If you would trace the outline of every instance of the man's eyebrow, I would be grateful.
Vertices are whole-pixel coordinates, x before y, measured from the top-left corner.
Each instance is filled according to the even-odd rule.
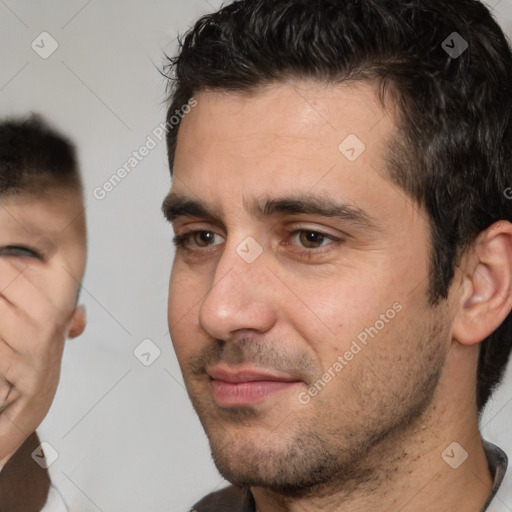
[[[248,209],[251,214],[258,218],[280,215],[297,215],[306,214],[334,218],[350,222],[370,230],[378,230],[379,223],[364,210],[354,205],[329,198],[298,195],[278,198],[262,198],[250,204]],[[198,200],[177,194],[171,192],[165,199],[162,206],[162,210],[167,220],[171,223],[181,216],[187,216],[207,219],[220,223],[220,214]]]
[[[162,211],[167,221],[172,222],[181,217],[188,216],[193,217],[204,218],[212,220],[218,220],[220,216],[217,212],[212,211],[203,203],[198,200],[175,193],[170,193],[164,200],[162,206]]]
[[[367,229],[378,230],[378,222],[370,215],[362,209],[354,205],[329,198],[299,195],[295,196],[279,198],[263,198],[258,200],[257,204],[251,205],[250,209],[253,214],[260,217],[274,216],[279,214],[284,215],[295,215],[306,214],[337,218],[344,221],[348,221]]]

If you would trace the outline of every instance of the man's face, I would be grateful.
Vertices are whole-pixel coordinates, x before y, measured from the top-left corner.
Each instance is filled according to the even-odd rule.
[[[55,317],[46,319],[47,324],[56,323],[71,336],[79,335],[83,327],[82,311],[75,310],[80,283],[83,277],[86,260],[86,239],[84,210],[80,192],[67,188],[56,188],[37,195],[25,193],[0,198],[0,258],[8,260],[20,271],[11,282],[2,284],[2,294],[9,300],[15,299],[15,305],[24,314],[18,313],[18,322],[27,322],[25,314],[31,317],[41,310],[40,300],[48,301],[49,306],[44,311],[53,311]],[[32,353],[38,371],[47,373],[44,381],[51,384],[38,399],[38,408],[43,418],[49,408],[57,386],[63,347],[59,340],[55,340],[44,355],[38,353],[43,349],[37,344],[27,347],[24,340],[5,340],[12,345],[20,342],[22,346],[13,346],[20,352]],[[31,288],[21,283],[27,279],[38,292],[36,297],[30,292]],[[5,331],[0,334],[5,338]]]
[[[286,85],[274,85],[251,95],[205,91],[197,95],[198,106],[185,118],[180,128],[172,189],[164,205],[179,241],[170,281],[168,318],[171,334],[188,392],[209,438],[215,462],[223,475],[234,483],[290,492],[339,479],[361,478],[371,463],[364,458],[383,440],[409,427],[429,410],[450,341],[449,316],[443,306],[434,311],[427,303],[430,246],[427,220],[409,198],[385,178],[384,152],[395,129],[394,121],[377,100],[375,88],[368,84],[331,86],[302,82]]]
[[[58,309],[73,309],[76,302],[79,286],[84,273],[86,258],[86,243],[84,209],[80,193],[71,189],[55,189],[38,196],[27,194],[10,196],[0,199],[0,256],[18,260],[20,265],[38,287],[45,291],[49,298]],[[73,288],[69,285],[71,280],[75,281]],[[68,279],[63,275],[68,273]]]

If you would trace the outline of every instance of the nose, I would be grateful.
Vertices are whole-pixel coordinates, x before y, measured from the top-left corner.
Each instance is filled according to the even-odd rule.
[[[227,246],[216,267],[214,281],[209,291],[204,298],[199,310],[199,321],[201,326],[208,334],[216,339],[227,340],[240,331],[247,330],[260,333],[268,332],[277,320],[276,302],[273,291],[276,285],[275,278],[267,265],[264,252],[256,261],[248,263],[235,248]]]

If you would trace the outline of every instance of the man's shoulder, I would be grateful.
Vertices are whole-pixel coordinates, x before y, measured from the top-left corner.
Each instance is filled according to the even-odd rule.
[[[244,489],[234,486],[230,486],[226,488],[210,494],[205,497],[192,508],[190,512],[255,512],[255,505],[251,494],[248,489]]]

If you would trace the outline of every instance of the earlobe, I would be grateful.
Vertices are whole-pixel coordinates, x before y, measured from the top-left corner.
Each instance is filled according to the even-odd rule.
[[[81,335],[85,329],[86,323],[86,313],[85,306],[81,305],[75,308],[71,317],[68,330],[68,338],[74,338]]]
[[[463,290],[458,307],[457,313],[454,319],[452,336],[455,340],[464,345],[474,345],[480,343],[499,327],[509,314],[512,308],[512,223],[501,221],[492,225],[480,235],[467,256],[461,269],[463,273]]]

